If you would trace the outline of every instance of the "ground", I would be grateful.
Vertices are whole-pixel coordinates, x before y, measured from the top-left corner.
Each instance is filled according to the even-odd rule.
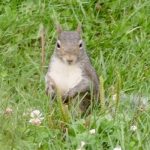
[[[0,98],[0,150],[54,150],[65,149],[74,150],[78,149],[97,150],[111,150],[116,148],[126,150],[150,150],[150,109],[149,105],[150,87],[150,39],[150,2],[147,0],[128,0],[124,1],[116,0],[103,0],[99,1],[93,0],[82,0],[58,1],[54,0],[48,1],[34,0],[19,1],[15,0],[0,1]],[[92,63],[102,81],[101,87],[101,91],[105,96],[101,96],[101,104],[93,108],[90,115],[81,116],[72,114],[73,108],[67,109],[67,106],[62,106],[60,99],[52,108],[49,99],[45,93],[44,77],[46,73],[50,57],[54,49],[56,38],[55,26],[58,22],[62,24],[63,28],[67,30],[72,30],[76,29],[78,22],[82,23],[83,31],[83,38],[86,44],[87,52],[90,57]],[[43,68],[41,66],[41,48],[39,40],[39,29],[42,23],[46,30],[46,62]]]

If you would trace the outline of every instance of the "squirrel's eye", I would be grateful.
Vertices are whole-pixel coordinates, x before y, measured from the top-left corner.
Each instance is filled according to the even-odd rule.
[[[60,49],[60,41],[58,39],[57,44],[57,48]]]
[[[60,44],[58,42],[57,44],[57,48],[60,48]]]
[[[82,43],[80,43],[79,46],[79,48],[82,48]]]
[[[79,43],[79,48],[82,48],[83,45],[81,40]]]

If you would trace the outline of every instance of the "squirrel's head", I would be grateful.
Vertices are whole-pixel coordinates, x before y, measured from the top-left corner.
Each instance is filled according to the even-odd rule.
[[[81,54],[83,51],[83,42],[81,38],[81,27],[79,24],[76,31],[63,31],[61,27],[59,26],[61,25],[57,26],[57,30],[58,36],[56,44],[56,53],[59,58],[64,62],[70,65],[75,64],[78,60],[81,55]]]

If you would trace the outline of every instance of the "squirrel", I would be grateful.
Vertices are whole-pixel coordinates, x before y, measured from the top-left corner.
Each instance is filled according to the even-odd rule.
[[[63,31],[62,27],[59,25],[57,25],[57,30],[56,30],[58,35],[56,44],[55,49],[51,57],[49,65],[48,70],[45,77],[46,87],[46,92],[47,94],[52,96],[56,94],[56,90],[60,90],[59,91],[62,97],[62,99],[71,98],[75,96],[80,93],[85,93],[91,90],[91,84],[92,86],[93,92],[92,92],[95,97],[99,97],[99,80],[95,70],[92,66],[89,58],[86,52],[86,50],[81,34],[82,28],[81,30],[81,25],[78,25],[76,31]],[[84,106],[85,104],[87,102],[84,102]]]

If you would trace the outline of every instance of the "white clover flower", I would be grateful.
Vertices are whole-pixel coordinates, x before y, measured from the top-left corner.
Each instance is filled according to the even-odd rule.
[[[32,123],[30,124],[38,126],[43,122],[41,121],[45,118],[43,116],[42,118],[42,113],[38,110],[33,110],[30,114],[31,120],[30,118],[29,123]]]
[[[42,115],[42,113],[38,110],[33,110],[30,115],[31,118],[41,117]]]
[[[32,118],[34,119],[30,119],[29,122],[30,123],[33,125],[39,126],[41,124],[41,120],[38,118]]]
[[[114,150],[122,150],[120,146],[118,146],[113,149]]]
[[[11,115],[13,113],[13,109],[9,107],[6,108],[4,113],[7,115]]]
[[[95,134],[96,132],[96,130],[94,129],[92,129],[88,132],[91,134]]]
[[[83,148],[85,144],[85,142],[83,141],[81,141],[80,146],[77,150],[83,150]]]
[[[131,131],[136,131],[137,130],[137,126],[136,125],[132,125],[130,128]]]

